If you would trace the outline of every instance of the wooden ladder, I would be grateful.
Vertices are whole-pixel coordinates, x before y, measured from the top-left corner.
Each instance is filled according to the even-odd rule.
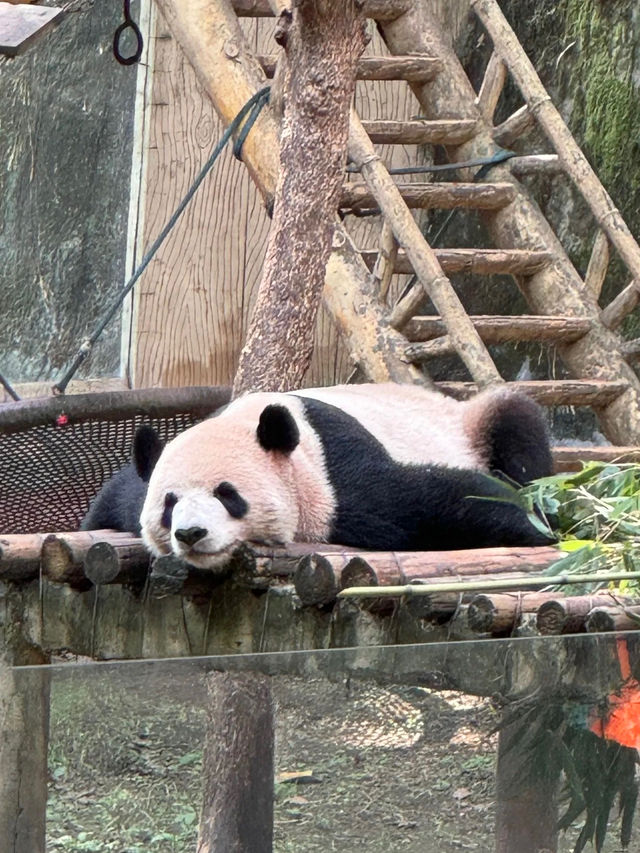
[[[363,180],[345,182],[341,206],[343,214],[377,209],[382,215],[378,250],[358,251],[344,224],[337,224],[323,297],[363,374],[374,380],[415,381],[426,376],[425,365],[441,355],[458,354],[473,381],[436,383],[458,397],[503,381],[487,346],[508,341],[536,341],[555,346],[572,379],[512,382],[546,405],[592,406],[612,447],[576,451],[565,447],[557,457],[562,468],[577,455],[593,458],[640,458],[640,381],[625,359],[625,346],[614,329],[639,300],[640,250],[553,106],[495,0],[476,0],[472,3],[496,46],[477,96],[424,0],[367,0],[364,10],[375,19],[391,55],[360,59],[357,77],[369,80],[405,80],[417,98],[424,118],[408,121],[362,121],[353,110],[348,155]],[[203,33],[197,15],[171,7],[172,29],[189,57],[202,55],[202,48],[233,59],[213,72],[195,61],[194,68],[225,123],[275,71],[278,56],[255,56],[243,38],[236,16],[272,14],[268,0],[216,0],[211,7],[216,24]],[[458,170],[462,181],[407,183],[392,177],[374,146],[394,144],[438,144],[445,147],[450,163],[490,157],[534,119],[540,123],[558,154],[516,158],[492,167],[490,177],[473,181],[475,169]],[[600,228],[585,281],[580,278],[546,219],[517,178],[526,171],[564,168],[585,196]],[[479,275],[506,273],[514,276],[533,314],[522,316],[469,316],[447,275],[463,270]],[[415,209],[472,209],[480,212],[495,249],[431,248],[411,212]],[[245,146],[243,157],[258,187],[267,198],[273,196],[277,131],[271,118],[260,119]],[[632,283],[602,312],[596,302],[606,270],[609,245],[613,246],[629,270]],[[493,128],[493,117],[508,71],[520,87],[526,105],[502,125]],[[387,304],[391,275],[412,273],[418,282],[391,307]],[[417,312],[427,297],[439,314],[420,317]],[[157,0],[161,10],[171,0]]]

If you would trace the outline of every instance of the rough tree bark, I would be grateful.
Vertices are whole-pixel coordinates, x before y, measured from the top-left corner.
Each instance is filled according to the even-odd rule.
[[[197,853],[270,853],[272,846],[273,812],[273,782],[274,772],[273,749],[274,733],[273,706],[268,676],[252,673],[213,673],[207,676],[209,699],[206,744],[203,759],[203,808],[201,816]]]
[[[287,51],[284,72],[284,115],[281,134],[280,167],[273,217],[263,275],[245,345],[241,353],[233,390],[234,396],[248,390],[288,390],[299,387],[312,353],[314,326],[325,278],[326,265],[331,249],[333,228],[343,176],[349,124],[349,107],[354,92],[356,63],[365,46],[366,39],[361,4],[355,0],[300,0],[292,13],[285,11],[280,15],[277,38]]]

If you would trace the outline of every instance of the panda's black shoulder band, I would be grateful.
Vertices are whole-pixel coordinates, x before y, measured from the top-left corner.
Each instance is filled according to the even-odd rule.
[[[266,407],[261,413],[257,430],[257,437],[260,444],[266,451],[277,451],[287,454],[292,452],[298,445],[300,438],[299,429],[291,412],[285,406],[274,404]]]

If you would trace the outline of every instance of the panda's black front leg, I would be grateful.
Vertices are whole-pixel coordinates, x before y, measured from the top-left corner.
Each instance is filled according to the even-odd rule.
[[[416,549],[442,549],[546,545],[556,541],[552,533],[546,533],[533,523],[530,516],[516,501],[517,493],[510,487],[480,472],[434,466],[414,469],[416,510],[421,502],[423,516],[414,527]]]
[[[552,534],[546,535],[533,524],[525,510],[513,503],[515,490],[481,472],[437,466],[407,466],[391,463],[376,471],[376,477],[365,477],[353,483],[353,492],[342,504],[334,520],[331,541],[345,545],[376,550],[447,550],[468,548],[547,545],[554,541]]]

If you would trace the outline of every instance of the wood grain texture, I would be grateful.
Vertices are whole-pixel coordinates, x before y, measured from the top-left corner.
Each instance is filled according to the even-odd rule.
[[[255,283],[261,263],[251,265],[249,283],[245,282],[246,256],[252,241],[248,231],[250,209],[253,213],[252,232],[259,241],[268,227],[265,213],[244,167],[226,149],[141,279],[137,295],[137,325],[134,385],[138,387],[230,383],[233,373],[247,314],[246,293]],[[224,130],[189,64],[158,14],[152,100],[149,106],[151,127],[148,151],[144,245],[149,245],[179,203]],[[255,214],[257,205],[263,220],[256,229]]]
[[[243,166],[226,150],[141,280],[136,297],[137,324],[133,337],[133,387],[231,383],[247,329],[261,275],[270,223],[261,198]],[[146,151],[146,196],[143,245],[148,246],[163,226],[224,130],[189,64],[159,13],[154,46],[153,94],[147,106],[151,128]],[[321,308],[316,325],[314,355],[303,384],[307,386],[333,384],[347,379],[352,370],[352,362],[328,312]],[[418,113],[417,101],[404,81],[362,82],[358,83],[356,99],[363,117],[402,120]],[[252,50],[261,55],[279,50],[273,39],[274,19],[242,20],[240,24]],[[422,149],[415,145],[377,146],[389,165],[402,166],[425,161]],[[365,222],[348,216],[357,244],[375,247],[380,223],[379,216]],[[376,33],[366,51],[367,55],[389,54]],[[403,286],[404,276],[395,276],[391,291]]]
[[[137,327],[134,334],[135,368],[133,383],[136,387],[231,383],[250,318],[261,275],[270,223],[261,197],[243,165],[227,149],[220,158],[143,277],[137,292]],[[144,246],[150,244],[171,214],[225,129],[176,41],[160,16],[156,32],[152,99],[148,107],[151,130],[147,156],[146,198]],[[324,308],[318,318],[315,354],[305,384],[331,384],[346,378],[349,362]],[[242,21],[243,30],[253,50],[273,49],[273,20]]]

